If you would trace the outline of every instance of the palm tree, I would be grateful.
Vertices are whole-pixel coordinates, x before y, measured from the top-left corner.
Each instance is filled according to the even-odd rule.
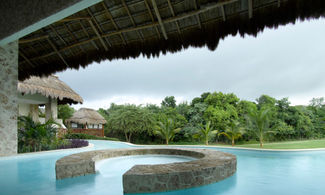
[[[236,145],[235,144],[235,140],[236,140],[241,137],[244,132],[243,133],[243,129],[244,128],[240,127],[240,123],[237,121],[233,121],[235,120],[231,121],[228,128],[227,128],[225,132],[222,132],[218,134],[221,135],[225,135],[228,139],[232,141],[232,146]]]
[[[198,133],[193,135],[194,138],[204,137],[202,138],[205,140],[205,144],[208,145],[209,140],[212,136],[217,134],[218,132],[218,130],[212,130],[212,127],[209,125],[211,125],[211,121],[208,121],[205,126],[201,124],[201,127]]]
[[[259,139],[261,149],[263,146],[264,138],[267,133],[270,133],[270,131],[268,131],[269,127],[269,119],[270,109],[266,108],[262,108],[258,110],[251,110],[248,114],[248,121],[255,130],[255,133]]]
[[[155,134],[160,136],[165,139],[167,146],[169,143],[169,141],[172,141],[176,133],[178,133],[180,130],[180,128],[176,128],[176,125],[174,121],[173,120],[166,117],[165,117],[158,122],[158,126],[157,126],[155,131],[154,132]]]

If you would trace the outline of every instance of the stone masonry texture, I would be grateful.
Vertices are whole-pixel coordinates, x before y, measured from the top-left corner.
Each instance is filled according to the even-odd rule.
[[[236,172],[237,161],[234,155],[214,150],[190,148],[185,149],[175,148],[129,148],[131,149],[102,150],[80,153],[67,156],[60,159],[56,162],[56,178],[61,179],[90,174],[95,174],[95,162],[103,159],[121,156],[136,155],[158,154],[169,155],[180,155],[192,157],[197,159],[187,162],[152,165],[136,165],[126,172],[123,176],[123,190],[125,194],[158,192],[182,189],[205,185],[222,180],[232,175]]]
[[[18,41],[10,43],[4,47],[0,47],[0,156],[7,156],[17,154],[17,120],[18,110],[17,95],[18,73]]]

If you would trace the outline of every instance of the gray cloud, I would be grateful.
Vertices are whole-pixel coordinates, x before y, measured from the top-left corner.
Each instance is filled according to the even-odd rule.
[[[93,64],[84,69],[66,71],[62,73],[58,73],[59,77],[79,93],[88,102],[121,96],[153,97],[160,98],[169,95],[178,96],[189,100],[195,96],[199,96],[202,92],[211,91],[233,92],[241,98],[253,100],[263,93],[279,98],[284,97],[296,98],[300,100],[318,96],[324,96],[323,92],[325,83],[324,50],[323,46],[325,30],[324,19],[290,25],[274,30],[266,30],[257,37],[228,37],[221,42],[217,50],[212,52],[205,48],[199,49],[192,48],[175,54],[170,54],[152,59],[141,58],[128,60],[106,61],[99,64]]]

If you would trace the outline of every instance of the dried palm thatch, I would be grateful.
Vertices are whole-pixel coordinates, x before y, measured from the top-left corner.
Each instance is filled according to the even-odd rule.
[[[215,50],[220,40],[229,35],[252,35],[256,36],[258,32],[262,32],[265,28],[276,28],[280,25],[295,23],[297,19],[303,20],[317,18],[325,16],[325,0],[320,0],[106,0],[78,12],[62,20],[41,29],[26,36],[19,41],[19,79],[23,80],[31,75],[48,75],[56,71],[61,71],[71,67],[76,69],[86,66],[94,61],[135,58],[141,55],[149,57],[155,57],[168,52],[176,52],[189,47],[207,47],[211,50]]]
[[[68,123],[75,122],[73,123],[84,124],[106,124],[106,121],[99,113],[92,109],[86,108],[82,108],[78,110],[78,111],[74,113],[72,117],[66,120]]]
[[[58,104],[65,104],[67,103],[72,104],[83,103],[83,99],[74,91],[67,85],[56,76],[50,75],[52,76],[46,77],[37,77],[33,76],[26,80],[22,82],[22,81],[18,83],[18,91],[21,93],[26,94],[30,94],[32,95],[38,93],[43,95],[44,96],[49,97],[54,99],[58,99]]]

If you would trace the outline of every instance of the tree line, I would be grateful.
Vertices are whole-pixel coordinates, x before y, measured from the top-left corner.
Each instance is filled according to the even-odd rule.
[[[325,138],[325,109],[324,98],[313,98],[308,106],[291,106],[288,98],[278,99],[266,95],[262,95],[254,101],[240,100],[235,94],[231,93],[213,92],[214,93],[206,92],[195,98],[189,103],[185,102],[177,104],[174,96],[168,96],[162,101],[160,106],[152,104],[142,105],[137,106],[132,104],[118,105],[112,103],[108,109],[99,108],[98,112],[108,121],[105,127],[105,136],[114,137],[130,142],[147,144],[178,142],[196,142],[208,144],[210,142],[228,143],[233,145],[236,143],[259,142],[262,148],[264,141],[277,141]]]

